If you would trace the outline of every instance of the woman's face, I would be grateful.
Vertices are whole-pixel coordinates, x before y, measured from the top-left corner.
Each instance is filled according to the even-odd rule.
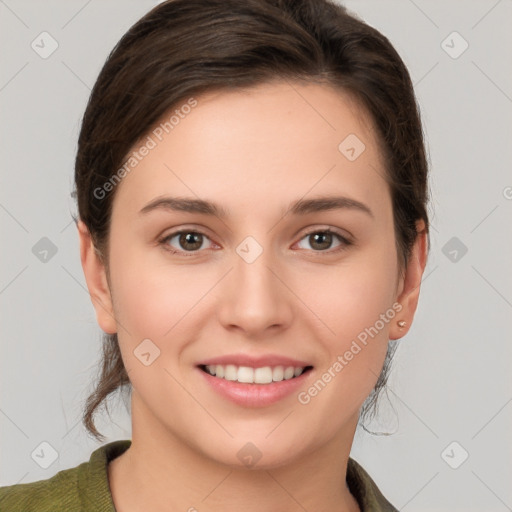
[[[136,146],[140,159],[116,187],[112,213],[109,257],[112,312],[109,316],[109,297],[97,308],[99,324],[107,332],[117,332],[123,360],[133,387],[132,408],[133,438],[148,436],[162,443],[177,442],[212,460],[238,466],[256,460],[259,467],[275,467],[337,442],[351,442],[361,406],[381,372],[389,339],[402,336],[395,323],[412,315],[409,304],[398,314],[404,281],[399,278],[390,192],[383,177],[385,172],[370,121],[349,97],[324,85],[274,83],[239,92],[218,92],[196,97],[195,107],[180,109],[170,129],[156,128]],[[195,211],[148,204],[167,198],[216,204],[218,209],[213,215],[204,207]],[[294,367],[310,367],[298,378],[281,380]],[[274,383],[241,383],[255,378],[264,382],[274,378]],[[203,366],[209,363],[216,376],[208,375]]]

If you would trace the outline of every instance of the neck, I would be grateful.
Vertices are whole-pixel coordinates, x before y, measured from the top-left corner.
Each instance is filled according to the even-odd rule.
[[[284,464],[260,469],[228,466],[212,459],[199,452],[178,437],[148,421],[147,409],[143,414],[132,400],[132,421],[134,426],[131,447],[108,465],[108,472],[111,491],[117,512],[128,512],[145,509],[155,511],[181,510],[191,512],[215,511],[232,512],[242,510],[249,512],[287,512],[321,510],[345,512],[359,512],[359,506],[346,485],[346,473],[349,454],[357,423],[357,416],[346,430],[334,437],[327,443],[298,458]]]

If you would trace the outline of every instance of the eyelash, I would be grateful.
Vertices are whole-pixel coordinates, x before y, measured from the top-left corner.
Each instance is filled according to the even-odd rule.
[[[200,231],[189,229],[182,229],[167,235],[159,240],[159,242],[164,248],[172,254],[182,255],[186,257],[191,257],[201,252],[200,250],[192,251],[180,251],[170,247],[167,242],[176,236],[182,234],[198,234],[210,239],[206,234]],[[339,247],[333,250],[318,251],[312,250],[312,252],[320,254],[325,253],[328,255],[336,254],[347,249],[350,246],[354,243],[334,230],[327,228],[326,229],[314,230],[307,233],[299,240],[302,240],[312,235],[320,233],[324,234],[326,233],[333,234],[342,243]]]

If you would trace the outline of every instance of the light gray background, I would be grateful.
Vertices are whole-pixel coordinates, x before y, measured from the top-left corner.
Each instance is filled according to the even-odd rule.
[[[431,254],[422,287],[419,308],[411,331],[400,343],[388,388],[389,402],[382,396],[380,422],[374,425],[394,435],[373,437],[362,431],[356,434],[352,454],[370,473],[388,499],[403,511],[512,511],[512,387],[511,383],[512,241],[510,234],[512,206],[512,72],[512,1],[351,0],[344,3],[388,37],[409,67],[421,108],[431,166],[432,215]],[[77,233],[70,214],[76,210],[70,196],[79,123],[91,88],[106,57],[123,33],[157,2],[125,0],[56,1],[0,0],[0,96],[1,156],[0,220],[2,229],[0,280],[1,333],[0,486],[44,479],[84,461],[99,444],[87,437],[80,423],[81,405],[90,390],[100,349],[100,334],[81,268]],[[131,438],[129,416],[121,403],[110,421],[107,416],[97,424],[110,440]],[[30,46],[43,30],[49,32],[59,45],[54,54],[43,60]],[[46,441],[58,452],[58,458],[45,470],[30,455]],[[57,252],[44,263],[33,253],[33,247],[45,236],[56,246]],[[455,59],[445,51],[457,52],[463,43],[453,32],[457,31],[470,47]],[[461,462],[465,449],[470,457],[456,469],[449,467]],[[459,444],[453,449],[443,452],[453,440]],[[446,245],[454,236],[459,247]]]

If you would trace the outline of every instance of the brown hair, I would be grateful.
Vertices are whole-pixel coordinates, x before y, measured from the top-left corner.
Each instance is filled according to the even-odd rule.
[[[341,6],[329,0],[169,0],[158,5],[132,26],[110,53],[92,90],[82,122],[75,165],[75,183],[79,217],[85,224],[109,275],[108,246],[110,221],[115,188],[105,196],[95,193],[120,169],[133,145],[151,130],[157,121],[179,103],[204,92],[244,88],[275,80],[312,81],[328,84],[350,94],[369,113],[375,127],[386,169],[393,207],[397,253],[402,273],[417,235],[415,220],[423,219],[428,233],[427,199],[427,164],[420,116],[409,74],[402,60],[387,38]],[[98,439],[104,439],[95,426],[92,416],[109,395],[124,385],[131,387],[120,353],[117,336],[104,334],[101,370],[95,390],[86,400],[83,421],[88,432]],[[374,389],[361,408],[361,418],[374,408],[379,391],[385,384],[395,344],[390,340],[383,370]]]

